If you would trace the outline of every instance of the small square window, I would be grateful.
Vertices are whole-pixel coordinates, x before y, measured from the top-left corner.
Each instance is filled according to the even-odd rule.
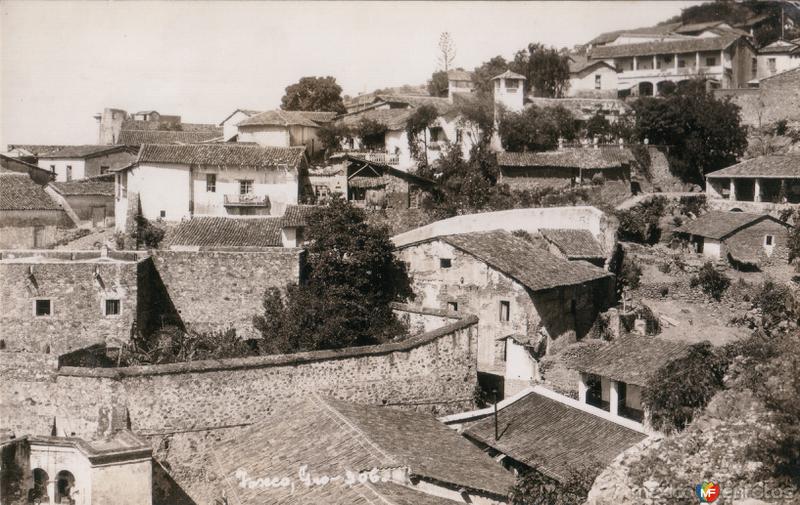
[[[206,174],[206,191],[209,192],[216,192],[216,174]]]
[[[458,311],[458,303],[456,302],[447,302],[447,304],[448,310],[456,312]]]
[[[774,236],[770,235],[766,235],[765,238],[765,245],[768,246],[772,246],[774,243]]]
[[[161,218],[165,218],[166,216],[166,212],[165,210],[161,210],[160,212],[160,216]]]
[[[72,166],[68,165],[66,167],[66,181],[71,181],[72,179]]]
[[[452,260],[449,258],[440,258],[440,267],[443,268],[451,268],[452,264]]]
[[[595,89],[599,90],[602,86],[601,81],[602,83],[602,76],[598,74],[596,75],[595,76]]]
[[[105,315],[110,316],[119,315],[121,310],[121,303],[119,299],[106,299],[104,306]]]
[[[239,181],[240,185],[240,195],[248,195],[252,194],[253,190],[253,180],[241,180]]]
[[[100,173],[101,175],[106,174],[109,172],[110,168],[109,166],[101,166],[100,169]]]
[[[40,299],[35,301],[35,315],[38,317],[44,317],[52,315],[52,307],[51,300],[47,299]]]
[[[714,57],[707,57],[706,60],[706,66],[710,67],[716,65],[716,58]]]
[[[508,322],[510,319],[510,301],[500,301],[500,322]]]

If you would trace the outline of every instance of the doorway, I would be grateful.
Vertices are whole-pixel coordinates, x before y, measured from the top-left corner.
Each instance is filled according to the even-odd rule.
[[[92,226],[96,228],[96,227],[105,226],[106,210],[104,206],[97,206],[91,208],[91,216]]]

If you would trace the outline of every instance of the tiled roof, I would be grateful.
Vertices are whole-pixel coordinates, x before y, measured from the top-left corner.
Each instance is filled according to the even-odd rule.
[[[690,234],[718,240],[722,239],[743,228],[763,220],[781,221],[767,214],[762,214],[738,212],[711,211],[694,220],[686,222],[675,231],[677,232]]]
[[[58,159],[62,158],[69,159],[89,158],[108,153],[124,150],[124,146],[114,145],[75,145],[71,146],[63,146],[38,156],[42,159]]]
[[[37,184],[26,173],[8,172],[4,171],[0,173],[0,210],[63,210],[45,190],[41,185]]]
[[[621,35],[626,34],[649,35],[664,35],[672,32],[677,28],[681,26],[681,22],[675,22],[662,25],[615,31],[603,33],[590,41],[589,44],[593,45],[606,44],[615,40]]]
[[[685,24],[680,26],[673,31],[676,33],[682,33],[701,32],[718,26],[724,23],[723,21],[710,21],[708,22],[695,23]]]
[[[323,123],[331,121],[337,114],[333,112],[296,111],[272,110],[257,114],[238,123],[237,126],[289,126],[296,125],[317,128]]]
[[[540,229],[540,232],[545,239],[552,243],[569,259],[585,259],[604,258],[605,254],[600,245],[590,231],[583,229]]]
[[[527,99],[531,105],[539,107],[562,107],[569,111],[578,119],[588,120],[597,113],[606,114],[621,114],[632,111],[632,107],[620,99],[608,98],[548,98],[531,96],[529,95]]]
[[[440,97],[413,95],[399,94],[378,94],[377,96],[379,99],[389,103],[397,103],[406,104],[412,108],[427,105],[435,107],[440,114],[447,114],[452,108],[452,104],[448,98]]]
[[[282,220],[282,226],[289,227],[301,227],[307,225],[309,217],[316,211],[321,208],[320,206],[310,205],[300,205],[289,204],[286,207]]]
[[[520,74],[513,72],[509,70],[506,70],[506,71],[492,78],[492,80],[503,79],[521,79],[526,80],[526,77]]]
[[[410,109],[370,109],[345,115],[339,119],[345,126],[354,127],[358,125],[362,119],[368,119],[379,123],[386,126],[390,130],[405,130],[407,122],[413,111]]]
[[[121,131],[130,130],[169,131],[198,132],[204,132],[210,135],[217,136],[222,135],[222,127],[214,124],[200,123],[185,123],[172,120],[167,120],[162,115],[160,120],[152,120],[151,121],[126,119],[121,126]],[[179,119],[179,116],[169,116],[169,118]]]
[[[587,263],[565,260],[535,246],[526,240],[517,237],[506,231],[497,230],[485,232],[476,232],[438,237],[443,241],[485,262],[493,268],[513,278],[534,292],[562,286],[577,285],[610,276],[608,272]]]
[[[170,246],[217,247],[282,247],[281,228],[284,218],[277,216],[266,216],[264,217],[194,217],[181,223],[170,232],[165,242]]]
[[[447,71],[448,80],[466,81],[470,81],[472,78],[472,73],[468,71],[461,69],[452,69]]]
[[[308,465],[308,470],[317,476],[343,477],[347,470],[358,472],[374,469],[407,469],[408,474],[453,485],[486,491],[505,496],[514,481],[513,475],[479,449],[431,416],[384,407],[358,405],[335,399],[309,395],[234,437],[217,445],[211,454],[212,466],[236,496],[236,503],[251,505],[279,503],[311,505],[340,503],[437,505],[447,503],[409,489],[399,489],[388,483],[376,484],[367,491],[361,485],[345,486],[339,481],[309,488],[299,483],[293,494],[285,490],[265,488],[241,488],[235,476],[237,471],[244,471],[254,478],[265,476],[289,476],[296,479],[300,465]]]
[[[800,45],[791,42],[781,41],[777,41],[759,49],[758,52],[760,54],[774,54],[795,53],[800,52]]]
[[[597,463],[606,467],[617,455],[645,439],[646,435],[536,393],[532,392],[522,398],[503,408],[498,413],[498,431],[500,436],[498,440],[494,440],[494,418],[490,416],[468,427],[463,434],[488,445],[516,460],[536,469],[549,476],[562,481],[569,476],[571,470]]]
[[[578,73],[584,70],[592,67],[596,65],[601,65],[612,66],[607,63],[601,60],[590,60],[584,55],[572,54],[570,56],[569,67],[570,73]]]
[[[14,144],[10,144],[7,146],[9,151],[16,149],[21,149],[35,156],[39,156],[68,146],[61,145],[36,145]]]
[[[678,40],[665,40],[631,44],[598,46],[592,49],[589,55],[590,59],[606,59],[611,58],[665,54],[685,53],[689,52],[722,50],[728,47],[739,39],[740,35],[724,35],[719,37],[699,38],[690,38]]]
[[[154,144],[142,144],[137,162],[175,163],[225,166],[245,166],[250,167],[273,168],[279,165],[287,165],[292,168],[296,168],[303,160],[305,148],[301,146],[293,147],[266,147],[220,143],[213,144],[172,145]]]
[[[620,338],[608,344],[596,348],[588,349],[573,361],[571,367],[579,371],[605,377],[614,380],[645,387],[659,370],[674,360],[684,357],[688,352],[691,346],[684,342],[668,340],[655,337],[645,337],[633,335],[628,335]]]
[[[800,154],[774,154],[753,158],[708,174],[705,176],[708,178],[748,177],[753,178],[757,177],[762,178],[800,178]]]
[[[117,142],[118,144],[136,146],[149,143],[172,144],[185,144],[201,142],[213,139],[223,135],[220,133],[205,131],[183,131],[161,130],[121,130]]]
[[[112,182],[85,179],[65,182],[51,182],[52,186],[62,195],[91,195],[114,196],[114,183]]]
[[[498,162],[499,166],[520,167],[563,167],[589,169],[599,169],[616,168],[630,163],[634,158],[629,149],[596,149],[588,147],[586,148],[567,148],[555,151],[537,152],[504,152],[498,153]]]

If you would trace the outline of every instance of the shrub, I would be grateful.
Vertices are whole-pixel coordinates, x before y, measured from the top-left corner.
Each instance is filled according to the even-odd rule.
[[[700,270],[697,275],[692,277],[690,281],[690,286],[694,288],[699,286],[703,292],[710,296],[718,302],[730,285],[731,282],[728,276],[718,271],[711,262],[706,262]]]
[[[661,231],[659,227],[659,221],[666,211],[667,201],[665,197],[661,196],[657,196],[644,201],[629,209],[617,210],[615,214],[619,222],[618,237],[622,240],[630,241],[640,243],[647,243],[651,244],[656,243],[660,239]]]
[[[775,129],[775,134],[779,136],[783,136],[787,134],[788,128],[788,121],[785,119],[781,119],[776,122]]]
[[[143,245],[147,248],[152,249],[158,248],[165,235],[165,230],[159,226],[155,225],[143,216],[139,215],[136,218],[137,227],[133,236],[139,245]]]
[[[668,263],[663,263],[659,264],[658,269],[659,271],[666,274],[670,273],[671,269],[671,265]]]
[[[695,196],[681,196],[678,203],[680,213],[683,215],[690,215],[698,216],[707,209],[707,197],[703,194],[699,194]]]
[[[643,305],[636,311],[638,317],[644,320],[646,325],[645,331],[647,335],[656,335],[661,332],[661,325],[660,321],[654,312],[647,306]]]
[[[662,298],[664,298],[668,296],[669,292],[669,288],[666,286],[662,286],[659,291],[660,294]]]
[[[778,324],[782,321],[796,320],[797,316],[793,309],[793,297],[788,287],[784,284],[776,283],[768,278],[761,286],[753,301],[755,306],[761,310],[764,320],[765,326],[770,326]]]
[[[597,173],[592,176],[591,181],[593,185],[600,186],[604,184],[605,182],[605,178],[603,174],[601,173]]]
[[[673,361],[658,371],[643,392],[642,401],[649,413],[651,423],[654,429],[664,432],[679,431],[686,427],[698,410],[704,408],[713,395],[722,388],[728,361],[723,356],[716,353],[710,343],[704,342],[692,346],[684,357]]]
[[[571,469],[561,482],[551,478],[535,470],[531,470],[519,476],[509,495],[509,502],[513,505],[580,505],[584,502],[594,482],[602,467],[595,463],[590,463],[585,466]]]
[[[631,290],[633,290],[639,287],[642,274],[642,269],[634,260],[627,256],[623,260],[618,279],[621,284]]]

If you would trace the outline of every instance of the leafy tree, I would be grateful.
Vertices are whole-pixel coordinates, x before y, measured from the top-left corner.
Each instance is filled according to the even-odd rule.
[[[642,401],[649,414],[651,424],[655,430],[665,432],[680,431],[686,427],[698,411],[704,408],[713,395],[723,387],[723,380],[727,367],[727,359],[716,352],[709,342],[703,342],[691,346],[686,356],[671,362],[659,370],[643,392]]]
[[[164,228],[154,224],[142,215],[138,214],[136,217],[136,228],[131,237],[136,240],[138,246],[143,246],[149,249],[153,249],[158,248],[166,233]]]
[[[666,212],[667,201],[665,197],[661,196],[657,196],[644,201],[629,209],[622,209],[615,212],[615,215],[619,222],[617,233],[620,240],[641,243],[648,243],[652,244],[659,241],[661,234],[659,223],[661,218]]]
[[[706,262],[701,268],[696,276],[692,277],[690,283],[692,287],[698,286],[707,294],[716,300],[719,301],[731,283],[730,278],[725,274],[718,271],[711,262]]]
[[[302,77],[298,82],[287,87],[281,101],[282,110],[299,111],[322,111],[342,113],[346,111],[341,95],[342,89],[336,82],[334,77],[329,76],[325,77]]]
[[[341,149],[341,144],[343,140],[353,135],[353,133],[346,125],[336,122],[330,122],[322,125],[317,131],[318,138],[323,147],[328,154]]]
[[[389,128],[385,124],[369,118],[362,118],[355,127],[352,132],[360,141],[363,147],[370,149],[382,149],[385,145],[385,135]]]
[[[586,137],[591,138],[597,137],[602,140],[605,140],[612,136],[612,128],[610,122],[606,119],[604,115],[597,111],[586,123],[585,130]]]
[[[557,98],[562,98],[569,86],[569,56],[564,52],[560,52],[554,48],[548,48],[539,43],[530,43],[526,49],[518,51],[510,65],[510,70],[526,76],[526,91],[532,91],[538,96]]]
[[[493,96],[489,93],[479,91],[468,94],[463,94],[456,107],[457,112],[460,116],[459,127],[470,132],[470,136],[481,149],[488,148],[495,130],[494,101]]]
[[[449,32],[441,33],[438,45],[439,51],[439,65],[446,73],[451,67],[456,55],[456,46]]]
[[[504,148],[509,151],[542,151],[554,149],[558,144],[558,139],[574,140],[577,133],[577,124],[573,115],[567,110],[561,106],[542,108],[534,106],[529,106],[520,112],[505,112],[500,118],[498,132]]]
[[[437,71],[432,74],[431,78],[427,83],[427,88],[429,95],[437,97],[448,97],[449,83],[448,76],[446,71]]]
[[[633,105],[636,115],[636,136],[640,139],[649,139],[650,143],[671,145],[669,156],[671,171],[686,181],[702,184],[706,173],[728,166],[736,161],[743,153],[747,145],[746,129],[740,122],[739,107],[728,100],[719,100],[704,89],[704,83],[694,82],[689,85],[678,88],[674,95],[660,98],[646,97],[638,99]]]
[[[264,297],[264,315],[254,317],[254,324],[263,336],[262,352],[279,353],[339,348],[380,343],[401,336],[404,332],[402,325],[395,317],[390,306],[390,302],[402,302],[413,296],[405,265],[393,256],[394,247],[386,229],[368,225],[364,211],[337,197],[327,206],[317,210],[309,217],[307,259],[304,275],[306,282],[297,286],[288,286],[284,296],[276,289],[267,290]]]
[[[235,329],[200,333],[187,331],[178,325],[167,325],[147,338],[139,336],[133,339],[133,346],[125,348],[120,361],[124,366],[150,364],[161,364],[213,359],[235,358],[256,355],[257,351],[255,346],[237,336]]]
[[[427,130],[436,120],[439,114],[436,108],[431,105],[423,105],[414,109],[407,121],[406,130],[410,152],[412,157],[417,160],[420,164],[427,165]]]
[[[497,76],[508,70],[508,63],[503,57],[498,55],[490,59],[474,69],[472,76],[474,88],[476,92],[483,92],[492,97],[493,92],[493,84],[492,79]]]
[[[602,468],[599,464],[591,463],[584,466],[572,469],[560,482],[535,470],[531,470],[519,476],[509,495],[509,502],[513,505],[580,505],[584,503],[586,498]]]

